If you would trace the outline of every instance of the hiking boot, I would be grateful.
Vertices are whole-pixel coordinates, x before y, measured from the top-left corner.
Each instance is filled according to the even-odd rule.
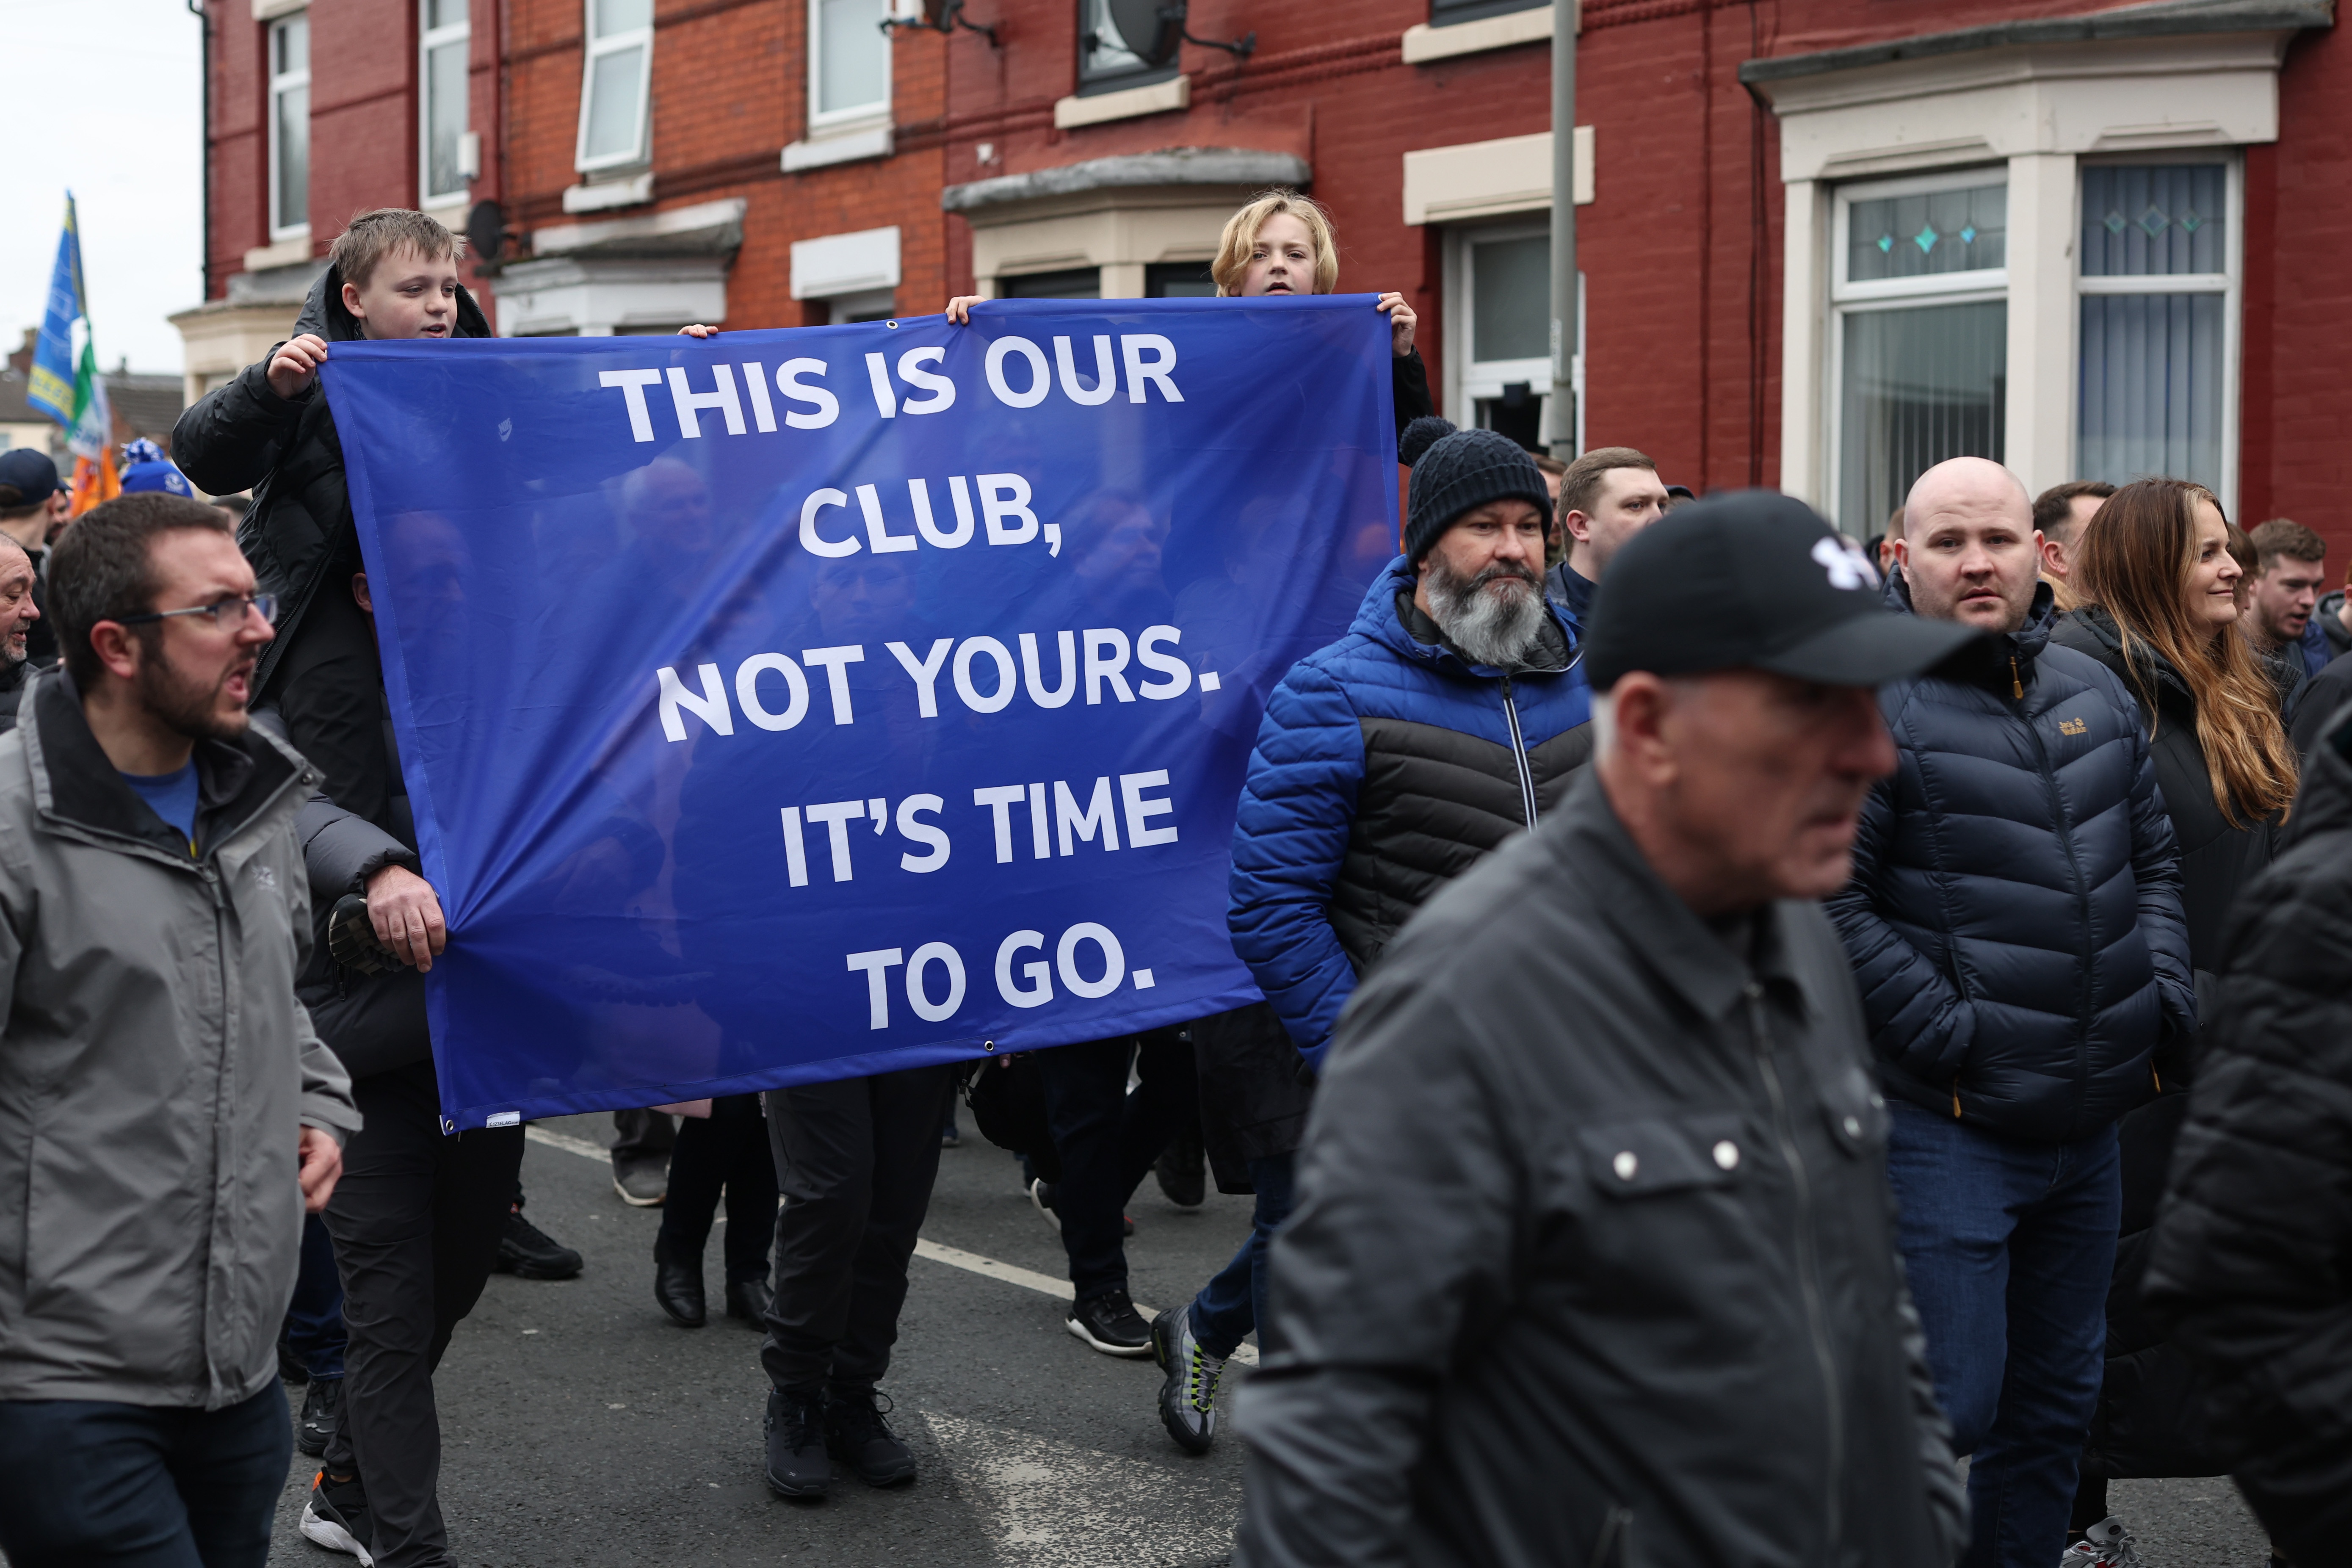
[[[315,1379],[310,1382],[298,1425],[296,1445],[303,1453],[312,1457],[321,1456],[339,1425],[344,1385],[341,1377]]]
[[[2068,1547],[2061,1560],[2061,1568],[2146,1568],[2134,1547],[2134,1539],[2116,1517],[2110,1517],[2086,1529],[2083,1540]]]
[[[1158,1403],[1163,1425],[1177,1444],[1191,1454],[1205,1454],[1211,1447],[1217,1426],[1216,1394],[1227,1358],[1206,1353],[1192,1334],[1189,1306],[1160,1312],[1151,1324],[1151,1346],[1154,1358],[1166,1373]]]
[[[499,1243],[495,1265],[496,1270],[527,1279],[559,1280],[579,1276],[584,1264],[581,1254],[554,1241],[524,1218],[520,1208],[509,1208]]]
[[[1152,1329],[1135,1310],[1128,1292],[1121,1288],[1074,1303],[1065,1322],[1070,1332],[1104,1354],[1127,1358],[1140,1358],[1152,1353]]]
[[[765,1436],[764,1479],[777,1495],[797,1500],[822,1500],[826,1495],[832,1472],[826,1450],[824,1398],[821,1388],[792,1391],[771,1390],[763,1426]]]
[[[316,1477],[298,1526],[302,1537],[323,1548],[356,1557],[363,1568],[372,1568],[372,1520],[363,1488],[356,1476],[339,1481],[331,1481],[322,1469]]]
[[[917,1466],[909,1451],[883,1419],[889,1406],[886,1397],[870,1389],[853,1394],[829,1394],[824,1409],[826,1449],[868,1485],[878,1488],[895,1486],[913,1479]]]
[[[1198,1132],[1186,1131],[1172,1138],[1152,1166],[1160,1188],[1170,1202],[1183,1209],[1197,1209],[1204,1201],[1206,1191],[1204,1150]]]

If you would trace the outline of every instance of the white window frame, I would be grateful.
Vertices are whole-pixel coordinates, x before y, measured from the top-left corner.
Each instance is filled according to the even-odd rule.
[[[655,41],[651,3],[647,5],[648,24],[599,39],[594,31],[596,0],[583,0],[583,58],[580,111],[575,150],[575,170],[582,174],[642,165],[649,156],[650,125],[650,68]],[[635,142],[629,150],[591,159],[586,151],[593,107],[592,92],[596,63],[602,57],[642,44],[637,90],[639,111]]]
[[[310,82],[308,9],[271,20],[265,37],[265,65],[268,71],[265,109],[268,118],[268,190],[267,203],[270,237],[274,241],[308,237],[310,233],[305,199],[305,217],[300,223],[289,225],[279,223],[282,189],[280,179],[281,121],[278,103],[284,94],[299,89],[306,96],[306,110]],[[306,30],[303,69],[279,74],[276,69],[283,33],[298,24]],[[306,167],[310,151],[309,116],[306,111],[304,133]]]
[[[467,20],[434,28],[425,26],[434,0],[417,0],[419,30],[418,93],[419,207],[433,207],[461,200],[469,194],[470,184],[461,172],[455,189],[437,191],[431,188],[432,172],[431,142],[433,118],[431,59],[434,49],[455,44],[466,49],[467,68],[461,78],[460,94],[466,122],[459,138],[470,130],[470,4],[467,9]]]
[[[2095,277],[2084,275],[2079,244],[2070,245],[2074,295],[2071,317],[2074,337],[2070,358],[2074,370],[2072,416],[2075,471],[2083,471],[2080,424],[2082,399],[2081,300],[2086,295],[2218,293],[2223,297],[2223,319],[2220,500],[2234,514],[2240,476],[2239,457],[2243,258],[2243,158],[2238,150],[2151,150],[2107,155],[2085,155],[2076,159],[2074,235],[2079,236],[2086,216],[2082,208],[2083,172],[2093,167],[2216,164],[2225,169],[2225,271],[2221,274],[2181,274],[2149,277]]]
[[[1477,401],[1500,397],[1507,384],[1525,381],[1542,405],[1538,426],[1547,444],[1555,439],[1551,406],[1552,367],[1549,354],[1517,360],[1481,362],[1471,358],[1475,349],[1473,248],[1479,244],[1549,236],[1549,220],[1548,213],[1513,223],[1450,226],[1446,236],[1444,342],[1449,345],[1443,403],[1454,425],[1465,429],[1477,426]],[[1576,401],[1577,425],[1573,445],[1578,453],[1586,449],[1585,433],[1588,399],[1584,384],[1585,356],[1580,351],[1572,360],[1570,380]],[[1586,343],[1586,275],[1579,271],[1578,343]]]
[[[1826,437],[1825,514],[1832,520],[1842,518],[1843,468],[1843,346],[1847,321],[1852,315],[1927,304],[1954,305],[2010,300],[2009,267],[1900,279],[1855,282],[1848,280],[1850,207],[1856,202],[2010,183],[2006,164],[1979,164],[1951,171],[1843,184],[1833,190],[1829,256],[1830,307],[1821,384],[1824,391],[1821,417]]]
[[[811,133],[866,125],[889,120],[892,108],[894,67],[889,35],[884,35],[883,93],[879,100],[835,110],[820,110],[823,100],[822,0],[808,0],[808,90],[806,123]],[[885,15],[895,14],[895,5],[885,5]]]

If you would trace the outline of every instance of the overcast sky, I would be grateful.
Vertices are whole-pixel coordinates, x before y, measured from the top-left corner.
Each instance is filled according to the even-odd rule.
[[[0,336],[12,353],[26,327],[37,326],[58,244],[68,189],[78,200],[89,310],[99,355],[109,370],[126,354],[132,370],[177,373],[183,368],[180,338],[165,317],[202,300],[201,24],[184,0],[0,0],[0,54],[8,60],[8,135],[0,154],[0,185],[12,230],[0,248]]]

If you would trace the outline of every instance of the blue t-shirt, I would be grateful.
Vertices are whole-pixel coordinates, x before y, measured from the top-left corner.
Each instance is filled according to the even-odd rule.
[[[191,856],[195,852],[194,831],[198,806],[198,779],[193,760],[173,773],[154,777],[121,773],[124,782],[168,825],[178,830],[188,844]]]

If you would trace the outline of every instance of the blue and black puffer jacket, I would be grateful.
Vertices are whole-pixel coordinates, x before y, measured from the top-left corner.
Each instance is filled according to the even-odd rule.
[[[1401,555],[1370,588],[1347,637],[1297,663],[1270,696],[1238,804],[1228,921],[1235,949],[1308,1063],[1318,1064],[1358,978],[1433,891],[1560,801],[1591,752],[1590,692],[1570,625],[1551,605],[1538,668],[1509,671],[1467,662],[1412,605],[1417,574]]]
[[[1852,881],[1828,906],[1853,959],[1886,1091],[2012,1140],[2055,1143],[2101,1131],[2157,1092],[2156,1052],[2194,1033],[2195,1000],[2174,835],[2135,702],[2112,673],[2088,656],[2048,643],[2055,615],[2048,584],[2040,585],[2026,623],[1967,678],[1927,678],[1883,686],[1880,705],[1898,750],[1897,772],[1874,787],[1862,815]],[[1888,585],[1889,603],[1910,614],[1908,589],[1899,573]]]

